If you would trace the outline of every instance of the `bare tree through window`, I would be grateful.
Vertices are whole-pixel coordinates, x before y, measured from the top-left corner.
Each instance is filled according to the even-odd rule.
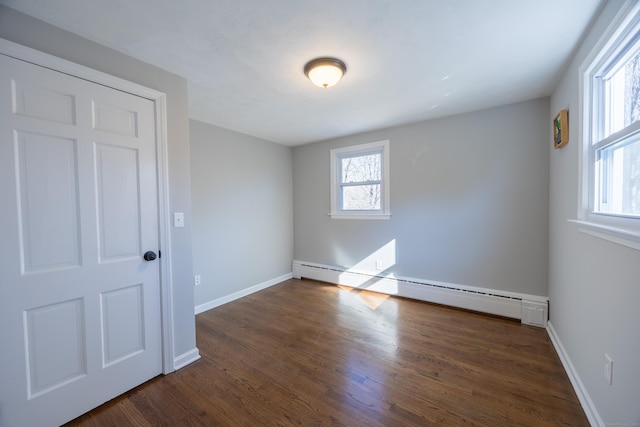
[[[345,210],[378,210],[381,208],[380,199],[381,195],[382,163],[381,152],[351,157],[345,157],[341,159],[341,185],[342,207]]]
[[[601,173],[599,211],[609,213],[628,215],[640,215],[640,142],[636,137],[630,140],[622,139],[605,146],[598,151]],[[638,52],[606,80],[607,108],[607,133],[605,137],[620,131],[640,121],[640,52]]]
[[[623,211],[634,214],[640,214],[640,142],[629,145],[626,149],[628,151],[624,157],[624,173],[628,178],[624,184],[623,193],[625,196],[623,199]],[[626,81],[628,82],[625,88],[625,127],[640,120],[640,53],[637,53],[634,57],[625,67]]]

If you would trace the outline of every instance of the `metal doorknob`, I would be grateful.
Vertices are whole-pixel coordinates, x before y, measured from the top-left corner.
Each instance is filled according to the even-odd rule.
[[[148,261],[152,261],[156,259],[157,257],[157,255],[152,251],[147,251],[143,256],[144,260]]]

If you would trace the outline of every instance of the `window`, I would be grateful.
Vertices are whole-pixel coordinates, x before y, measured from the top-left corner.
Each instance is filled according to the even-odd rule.
[[[619,18],[617,27],[604,36],[581,70],[581,86],[583,90],[584,123],[582,131],[584,146],[583,170],[585,174],[582,178],[583,192],[581,219],[591,224],[600,226],[600,231],[607,229],[638,238],[640,229],[640,6],[635,2],[629,2]]]
[[[382,141],[372,143],[336,149],[331,150],[331,218],[372,219],[386,219],[390,218],[389,207],[389,141]]]

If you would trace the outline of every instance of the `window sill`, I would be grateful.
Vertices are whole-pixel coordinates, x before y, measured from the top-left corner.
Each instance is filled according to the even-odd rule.
[[[343,213],[329,213],[329,216],[333,219],[347,219],[370,220],[389,220],[392,216],[389,214],[382,214],[374,213],[376,214],[358,213],[351,214]]]
[[[587,234],[615,243],[638,250],[640,250],[640,234],[629,230],[599,224],[580,220],[567,220],[570,222],[578,225],[580,231]]]

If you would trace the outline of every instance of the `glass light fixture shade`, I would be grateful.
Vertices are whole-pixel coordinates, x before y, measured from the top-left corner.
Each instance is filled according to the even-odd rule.
[[[319,58],[311,61],[305,65],[304,71],[308,78],[316,85],[323,88],[327,88],[336,84],[346,72],[346,65],[340,60],[333,58]]]

